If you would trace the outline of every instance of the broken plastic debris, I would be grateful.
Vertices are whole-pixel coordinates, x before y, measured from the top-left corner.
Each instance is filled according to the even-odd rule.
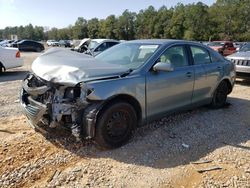
[[[221,170],[223,168],[216,166],[212,167],[206,168],[204,169],[200,169],[196,171],[200,173],[201,173],[209,171],[217,170]]]
[[[210,163],[214,160],[201,160],[199,161],[191,162],[191,164],[199,164]]]

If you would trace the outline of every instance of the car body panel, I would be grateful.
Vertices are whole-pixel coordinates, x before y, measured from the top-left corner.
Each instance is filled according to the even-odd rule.
[[[16,54],[18,51],[18,49],[16,48],[4,47],[0,47],[0,61],[3,65],[5,69],[13,68],[22,66],[23,64],[23,59],[21,57],[17,58],[16,55]]]
[[[88,84],[89,88],[93,88],[93,92],[87,97],[89,100],[96,101],[102,101],[109,100],[120,95],[125,95],[130,96],[137,100],[141,107],[142,111],[142,121],[146,123],[146,103],[145,105],[146,99],[145,100],[146,92],[145,79],[146,78],[141,75],[135,74],[134,76],[133,74],[123,78],[113,78],[109,79],[101,80],[90,81]]]
[[[202,65],[194,65],[195,78],[194,85],[194,89],[192,98],[192,102],[198,102],[202,100],[204,100],[204,98],[206,98],[210,90],[210,86],[209,88],[206,83],[207,79],[207,75],[205,67]]]
[[[193,91],[194,79],[194,71],[192,66],[185,67],[179,68],[171,72],[156,72],[150,71],[146,76],[146,90],[147,116],[149,119],[153,119],[156,117],[169,111],[174,111],[181,107],[190,106],[191,104]]]

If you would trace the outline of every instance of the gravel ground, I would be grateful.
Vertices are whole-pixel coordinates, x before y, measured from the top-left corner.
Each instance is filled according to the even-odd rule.
[[[239,80],[228,99],[229,105],[223,109],[213,110],[203,107],[190,111],[163,118],[137,130],[129,144],[116,150],[100,151],[91,143],[84,142],[80,143],[75,143],[73,138],[64,133],[58,132],[54,135],[37,133],[29,127],[25,117],[21,113],[18,101],[18,92],[21,82],[30,68],[31,63],[39,53],[22,53],[25,63],[24,67],[11,70],[0,76],[0,154],[0,187],[245,187],[250,187],[250,82]],[[211,168],[218,168],[213,170],[201,173],[200,170],[207,170]]]

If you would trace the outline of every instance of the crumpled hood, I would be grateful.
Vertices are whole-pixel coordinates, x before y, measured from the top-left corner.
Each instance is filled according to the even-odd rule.
[[[91,56],[71,51],[67,49],[52,48],[40,56],[33,62],[32,66],[32,70],[36,75],[45,80],[66,85],[76,85],[77,83],[87,81],[99,79],[106,79],[110,77],[119,76],[129,71],[129,69],[123,66],[102,62],[98,60]]]
[[[250,51],[245,51],[247,52],[241,51],[243,52],[238,52],[228,56],[226,57],[230,58],[235,59],[233,58],[246,59],[250,59]]]

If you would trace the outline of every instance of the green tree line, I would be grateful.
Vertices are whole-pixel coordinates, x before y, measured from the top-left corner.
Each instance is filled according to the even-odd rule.
[[[154,38],[168,38],[207,41],[208,40],[225,40],[250,41],[250,16],[249,12],[250,8],[250,0],[218,0],[213,5],[209,6],[201,2],[184,5],[179,3],[174,7],[169,8],[163,6],[157,10],[153,6],[149,6],[147,9],[141,10],[137,13],[126,10],[119,16],[111,15],[104,19],[93,18],[89,20],[79,17],[74,24],[62,29],[54,28],[48,30],[40,26],[33,26],[30,24],[26,26],[12,27],[7,27],[0,31],[0,37],[9,39],[11,34],[16,34],[19,38],[26,39],[40,40],[55,39],[72,39],[95,38],[107,38],[129,40],[133,39]]]

